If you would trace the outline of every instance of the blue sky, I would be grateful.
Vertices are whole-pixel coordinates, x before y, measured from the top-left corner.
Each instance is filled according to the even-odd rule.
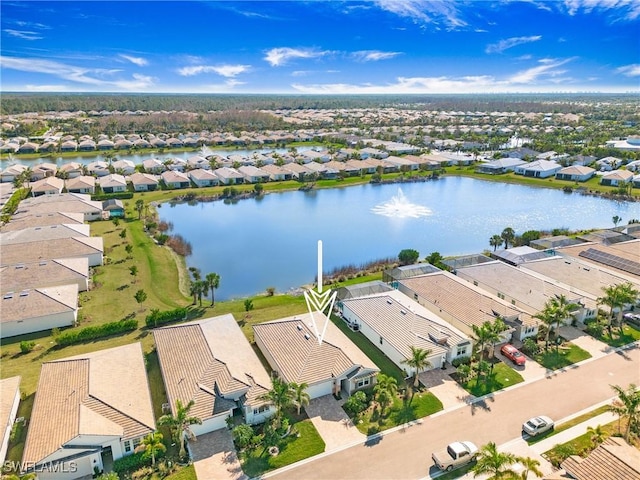
[[[151,1],[23,2],[1,1],[1,91],[205,93],[380,94],[427,93],[600,92],[640,92],[640,0],[472,1],[386,0],[374,1],[295,1],[189,2]]]

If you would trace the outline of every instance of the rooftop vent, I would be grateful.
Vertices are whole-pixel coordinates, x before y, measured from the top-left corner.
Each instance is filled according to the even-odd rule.
[[[43,261],[45,260],[39,262],[40,267],[41,266],[43,266],[47,265],[47,261]]]
[[[298,324],[297,327],[297,328],[300,332],[302,329],[302,325]]]
[[[14,267],[17,269],[23,269],[25,267],[24,264],[18,264]]]
[[[310,339],[310,335],[307,333],[304,334],[305,339],[309,340]]]
[[[23,290],[20,292],[20,296],[23,297],[28,296],[29,294],[29,290]]]
[[[400,310],[401,314],[406,315],[407,312],[404,310]]]
[[[3,299],[12,299],[14,294],[14,292],[8,292],[3,295]]]
[[[393,303],[389,298],[386,302],[391,305]]]

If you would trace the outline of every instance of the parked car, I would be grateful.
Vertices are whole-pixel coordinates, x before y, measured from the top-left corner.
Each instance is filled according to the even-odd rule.
[[[501,347],[500,351],[503,355],[510,360],[515,364],[519,366],[525,365],[526,361],[526,357],[516,348],[510,344],[506,344]]]
[[[554,422],[549,417],[545,416],[538,416],[530,419],[525,422],[522,427],[523,432],[531,436],[536,436],[550,430],[554,428]]]
[[[477,446],[471,442],[467,441],[460,442],[454,442],[450,444],[443,450],[432,453],[432,458],[436,466],[441,470],[449,471],[467,464],[475,460],[477,456],[478,450]]]
[[[626,313],[625,313],[623,317],[625,322],[626,322],[631,325],[636,327],[640,327],[640,314]]]

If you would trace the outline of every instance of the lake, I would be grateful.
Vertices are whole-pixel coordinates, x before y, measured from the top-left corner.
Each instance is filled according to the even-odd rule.
[[[397,256],[400,250],[410,248],[418,250],[422,259],[435,250],[446,256],[478,253],[490,248],[488,239],[510,225],[518,235],[528,230],[613,228],[612,216],[618,215],[625,222],[632,218],[640,218],[640,203],[626,203],[557,190],[491,182],[461,177],[445,177],[438,180],[421,183],[365,185],[305,192],[297,191],[268,194],[258,199],[245,199],[229,205],[221,201],[194,204],[162,204],[158,211],[160,218],[173,224],[173,233],[180,234],[192,244],[192,254],[187,259],[187,265],[199,268],[203,275],[214,271],[222,277],[215,297],[221,300],[248,296],[263,292],[271,286],[282,292],[313,282],[317,268],[317,240],[323,240],[324,272],[349,264],[361,265],[371,260]]]

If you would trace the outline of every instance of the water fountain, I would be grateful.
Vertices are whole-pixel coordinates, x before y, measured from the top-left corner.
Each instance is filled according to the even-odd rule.
[[[426,207],[412,203],[408,200],[401,188],[398,188],[398,192],[388,201],[372,208],[371,211],[376,214],[396,218],[416,218],[431,215],[432,211]]]
[[[214,151],[212,149],[205,145],[204,144],[201,148],[201,152],[200,155],[205,158],[207,158],[213,155],[214,155]]]

